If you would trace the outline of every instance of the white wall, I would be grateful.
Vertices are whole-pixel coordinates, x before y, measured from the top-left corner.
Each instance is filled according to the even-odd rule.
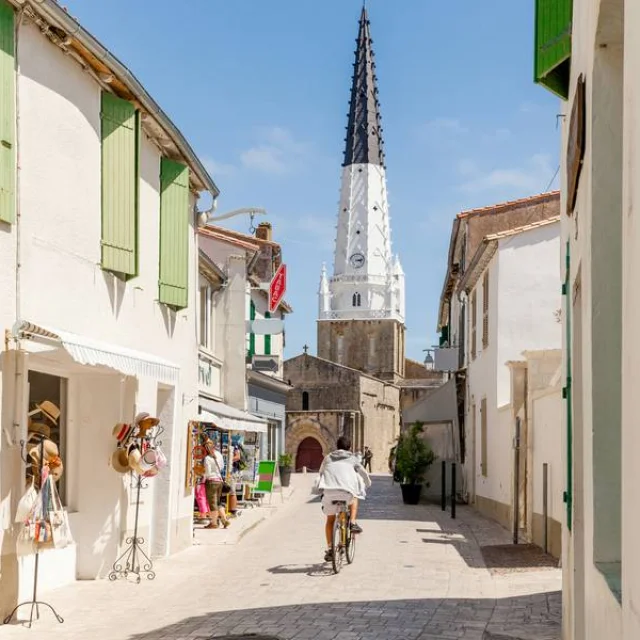
[[[499,241],[498,257],[499,263],[499,288],[496,307],[491,301],[491,309],[498,317],[497,386],[497,405],[502,406],[510,402],[510,375],[506,362],[520,359],[523,351],[560,348],[562,343],[562,328],[555,315],[561,307],[561,283],[558,256],[560,252],[560,226],[558,222],[518,234]]]
[[[136,412],[144,410],[154,414],[162,410],[165,420],[164,447],[170,466],[149,484],[142,516],[143,526],[150,527],[153,518],[152,536],[155,554],[174,552],[191,544],[192,496],[185,492],[186,420],[197,410],[197,350],[196,317],[197,263],[194,232],[189,235],[189,306],[176,314],[158,302],[159,250],[159,190],[160,152],[143,134],[141,148],[139,276],[125,283],[100,269],[101,207],[100,87],[75,61],[55,47],[31,24],[20,27],[17,56],[18,66],[19,127],[18,131],[20,232],[20,318],[158,356],[175,364],[181,370],[177,387],[160,393],[157,381],[137,380],[137,391],[130,393],[123,419],[132,420]],[[117,526],[130,527],[130,493],[122,487],[122,478],[107,466],[114,443],[111,430],[120,413],[120,374],[79,368],[59,350],[57,368],[70,380],[69,433],[76,433],[65,471],[68,485],[76,490],[72,524],[78,543],[78,573],[85,577],[102,574],[115,549]],[[17,226],[0,225],[0,326],[10,329],[15,320],[15,248],[17,241]],[[41,368],[45,361],[33,355],[30,366]],[[13,379],[2,379],[2,388],[13,387]],[[161,497],[156,496],[154,486],[162,487]],[[102,557],[100,550],[111,549]]]

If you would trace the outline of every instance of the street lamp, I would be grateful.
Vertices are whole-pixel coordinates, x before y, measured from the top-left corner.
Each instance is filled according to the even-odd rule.
[[[210,223],[221,221],[240,215],[246,214],[251,216],[252,223],[255,215],[266,215],[267,211],[265,209],[256,207],[242,208],[236,209],[226,213],[216,216],[212,215],[217,207],[217,199],[214,199],[213,203],[210,209],[203,211],[198,211],[197,208],[195,210],[198,226],[203,227]]]

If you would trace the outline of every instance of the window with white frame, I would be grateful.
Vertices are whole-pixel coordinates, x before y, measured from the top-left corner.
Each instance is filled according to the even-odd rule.
[[[215,350],[215,293],[209,284],[205,284],[200,287],[199,294],[199,328],[198,333],[200,346],[212,352]]]

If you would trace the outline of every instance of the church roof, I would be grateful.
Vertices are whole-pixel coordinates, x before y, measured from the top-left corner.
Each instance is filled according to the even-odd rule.
[[[370,24],[366,7],[363,7],[360,19],[352,82],[350,107],[343,167],[355,164],[372,164],[384,166],[384,157],[381,120],[376,82],[374,54],[372,48],[372,40],[370,34]]]
[[[370,379],[390,387],[394,387],[399,388],[399,385],[393,383],[376,377],[361,371],[361,370],[350,367],[307,353],[302,353],[285,360],[285,364],[301,358],[309,358],[334,368],[346,370],[355,373],[364,378]]]

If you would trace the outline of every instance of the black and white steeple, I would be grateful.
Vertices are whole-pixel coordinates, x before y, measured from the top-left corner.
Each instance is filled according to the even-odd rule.
[[[383,141],[375,62],[367,10],[364,6],[360,19],[355,58],[342,175],[340,205],[335,246],[333,275],[330,279],[323,269],[319,292],[320,320],[355,319],[390,319],[405,323],[404,274],[398,257],[392,255],[388,209]]]

